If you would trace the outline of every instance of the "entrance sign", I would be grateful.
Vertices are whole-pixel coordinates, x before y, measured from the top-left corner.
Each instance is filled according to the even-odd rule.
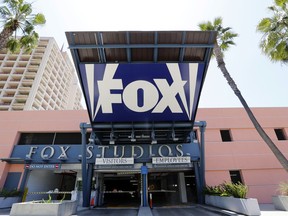
[[[79,64],[80,73],[82,80],[84,93],[87,101],[87,108],[94,122],[139,121],[189,121],[194,120],[204,76],[205,67],[204,63],[175,63],[123,64],[118,64]]]
[[[96,158],[95,164],[98,165],[123,165],[134,164],[134,158]]]
[[[153,157],[152,160],[152,164],[182,164],[189,163],[191,162],[191,158],[189,157]]]

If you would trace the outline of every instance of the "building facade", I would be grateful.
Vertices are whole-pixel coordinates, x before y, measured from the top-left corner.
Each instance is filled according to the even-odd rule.
[[[79,86],[78,81],[74,67],[66,52],[61,51],[53,38],[44,38],[44,37],[39,40],[37,48],[34,49],[30,55],[22,52],[13,54],[4,50],[0,51],[0,111],[35,110],[76,110],[83,109],[81,103],[82,93]]]
[[[0,188],[23,187],[28,187],[28,200],[34,200],[42,197],[33,193],[49,191],[57,188],[61,191],[68,191],[76,189],[81,190],[81,178],[82,174],[81,161],[81,144],[80,123],[88,122],[89,118],[86,111],[43,111],[39,112],[0,112],[0,145],[1,149],[0,156]],[[205,121],[207,124],[205,132],[205,173],[207,186],[217,185],[226,181],[240,181],[248,185],[249,189],[248,197],[257,198],[259,203],[271,203],[273,195],[278,194],[277,189],[279,182],[288,180],[288,174],[282,167],[270,150],[259,136],[242,108],[200,108],[197,112],[196,121]],[[94,155],[92,178],[93,193],[99,194],[95,205],[109,205],[133,203],[138,206],[142,201],[139,195],[139,187],[142,183],[140,172],[141,167],[135,163],[132,169],[131,165],[108,167],[102,164],[109,160],[121,160],[121,151],[115,144],[100,147],[90,143],[87,147],[87,161]],[[197,184],[195,164],[175,169],[170,165],[154,167],[147,162],[148,171],[147,180],[148,191],[153,194],[154,202],[159,205],[172,205],[180,203],[197,203]],[[288,158],[288,108],[253,108],[253,112],[264,129],[284,155]],[[160,160],[166,156],[166,152],[181,156],[181,152],[185,152],[184,145],[176,147],[174,152],[174,145],[169,143],[161,145],[150,145],[150,154],[160,154],[155,160]],[[136,158],[145,153],[146,148],[129,144],[122,149],[122,154],[128,147],[134,149],[131,154]],[[195,127],[195,139],[200,139],[200,131]],[[103,163],[97,166],[96,158],[100,158]],[[194,146],[190,156],[198,150]],[[87,131],[87,143],[89,143],[89,131]],[[111,148],[112,156],[108,154]]]

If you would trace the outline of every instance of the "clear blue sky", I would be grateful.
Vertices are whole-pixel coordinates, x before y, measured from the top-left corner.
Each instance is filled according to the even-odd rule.
[[[232,27],[233,31],[240,35],[235,41],[237,46],[231,48],[225,55],[226,66],[237,84],[247,102],[250,107],[273,107],[288,106],[288,65],[282,65],[279,63],[271,63],[267,57],[262,54],[259,48],[259,42],[261,37],[260,33],[256,32],[256,27],[261,18],[272,15],[268,12],[267,7],[273,5],[273,0],[187,0],[147,0],[143,1],[131,0],[36,0],[33,5],[34,7],[34,12],[41,12],[45,14],[47,21],[46,26],[38,28],[38,32],[41,36],[54,37],[60,48],[64,43],[64,49],[67,49],[67,43],[64,31],[105,31],[109,30],[113,31],[118,30],[199,30],[197,25],[201,22],[211,20],[218,16],[223,18],[224,26]],[[211,59],[200,101],[199,107],[241,107],[240,103],[226,82],[216,65],[215,59]]]

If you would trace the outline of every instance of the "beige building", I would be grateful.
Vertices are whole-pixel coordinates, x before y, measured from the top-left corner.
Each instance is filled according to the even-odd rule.
[[[48,37],[46,38],[40,38],[37,49],[36,47],[30,55],[22,52],[16,54],[8,53],[4,50],[0,51],[0,111],[31,110],[76,110],[83,109],[81,103],[82,93],[78,84],[78,79],[72,63],[68,57],[67,53],[60,50],[56,42],[53,38]]]

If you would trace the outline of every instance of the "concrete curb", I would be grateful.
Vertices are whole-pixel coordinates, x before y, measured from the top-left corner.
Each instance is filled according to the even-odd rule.
[[[228,215],[231,216],[241,216],[244,214],[241,214],[227,210],[222,209],[206,205],[197,204],[197,207],[199,207],[211,212],[212,212],[223,215],[224,216]]]

